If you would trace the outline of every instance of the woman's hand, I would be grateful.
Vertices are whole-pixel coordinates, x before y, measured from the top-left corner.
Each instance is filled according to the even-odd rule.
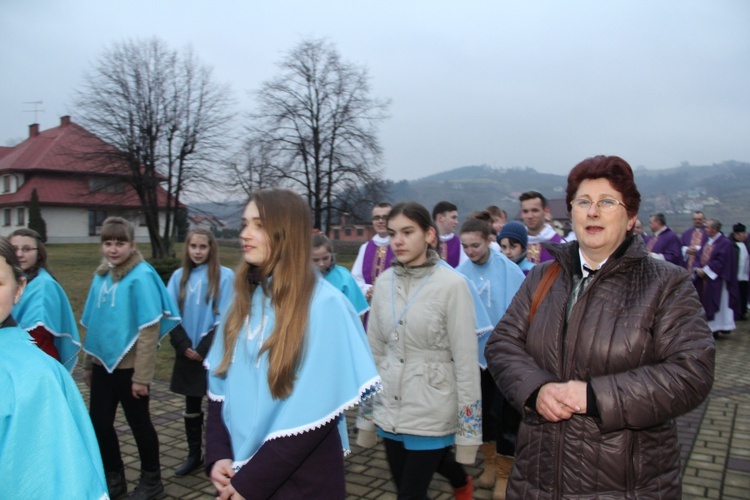
[[[185,350],[184,355],[187,358],[193,361],[197,361],[199,362],[203,361],[203,357],[198,354],[194,349],[190,348],[189,348]]]
[[[563,383],[549,383],[542,386],[539,391],[536,402],[536,409],[539,414],[547,420],[551,422],[557,422],[569,419],[575,414],[585,414],[587,409],[586,396],[587,383],[580,381],[570,381]]]
[[[135,399],[140,399],[140,397],[149,397],[149,386],[144,384],[137,383],[133,381],[131,390],[132,394]]]
[[[230,482],[218,498],[217,496],[217,500],[244,500],[244,496],[243,498],[233,487]]]
[[[232,467],[232,459],[222,459],[215,462],[211,469],[210,480],[219,493],[223,495],[226,489],[231,486],[230,482],[235,473],[234,469]],[[232,488],[232,492],[236,494],[233,487]],[[223,496],[219,498],[232,498]]]

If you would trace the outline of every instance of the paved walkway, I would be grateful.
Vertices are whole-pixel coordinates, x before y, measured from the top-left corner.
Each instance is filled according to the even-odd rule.
[[[750,322],[742,322],[736,332],[717,340],[716,378],[711,395],[701,406],[678,420],[684,468],[683,499],[746,499],[750,497],[750,400]],[[169,499],[212,499],[215,490],[201,470],[182,478],[174,477],[173,471],[187,455],[182,419],[183,399],[169,391],[167,383],[157,382],[152,387],[151,413],[160,438],[163,476]],[[355,434],[351,431],[352,453],[346,460],[348,498],[389,499],[396,498],[382,446],[363,451],[354,444]],[[117,428],[120,436],[130,491],[134,488],[138,477],[139,462],[136,447],[122,413],[118,411]],[[447,500],[453,498],[451,487],[441,478],[435,478],[429,493],[432,499]],[[88,401],[88,390],[80,381],[82,373],[78,368],[75,374],[84,397]],[[475,494],[476,499],[491,499],[491,491],[478,489]],[[481,470],[477,467],[469,467],[467,471],[476,476]],[[348,417],[351,429],[354,423],[352,412]]]

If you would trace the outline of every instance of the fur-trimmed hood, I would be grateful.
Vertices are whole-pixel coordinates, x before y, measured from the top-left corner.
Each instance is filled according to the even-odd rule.
[[[112,266],[106,258],[102,258],[102,260],[95,273],[102,276],[111,273],[112,280],[116,282],[121,280],[125,276],[136,266],[140,263],[144,261],[142,254],[136,249],[126,261],[117,266]]]

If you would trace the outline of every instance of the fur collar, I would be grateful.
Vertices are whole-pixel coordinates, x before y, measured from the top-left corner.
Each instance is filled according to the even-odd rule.
[[[126,275],[137,265],[144,260],[141,253],[136,249],[125,262],[112,268],[107,258],[103,258],[95,273],[102,276],[111,273],[112,280],[116,282],[121,280]]]

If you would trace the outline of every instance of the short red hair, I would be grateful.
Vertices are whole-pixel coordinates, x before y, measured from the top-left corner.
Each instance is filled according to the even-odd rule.
[[[622,203],[626,206],[626,210],[629,217],[637,216],[641,200],[641,196],[636,186],[632,169],[628,163],[620,157],[599,155],[585,159],[576,165],[569,174],[566,191],[566,203],[568,210],[582,181],[589,179],[596,179],[603,178],[608,180],[611,184],[622,196]]]

